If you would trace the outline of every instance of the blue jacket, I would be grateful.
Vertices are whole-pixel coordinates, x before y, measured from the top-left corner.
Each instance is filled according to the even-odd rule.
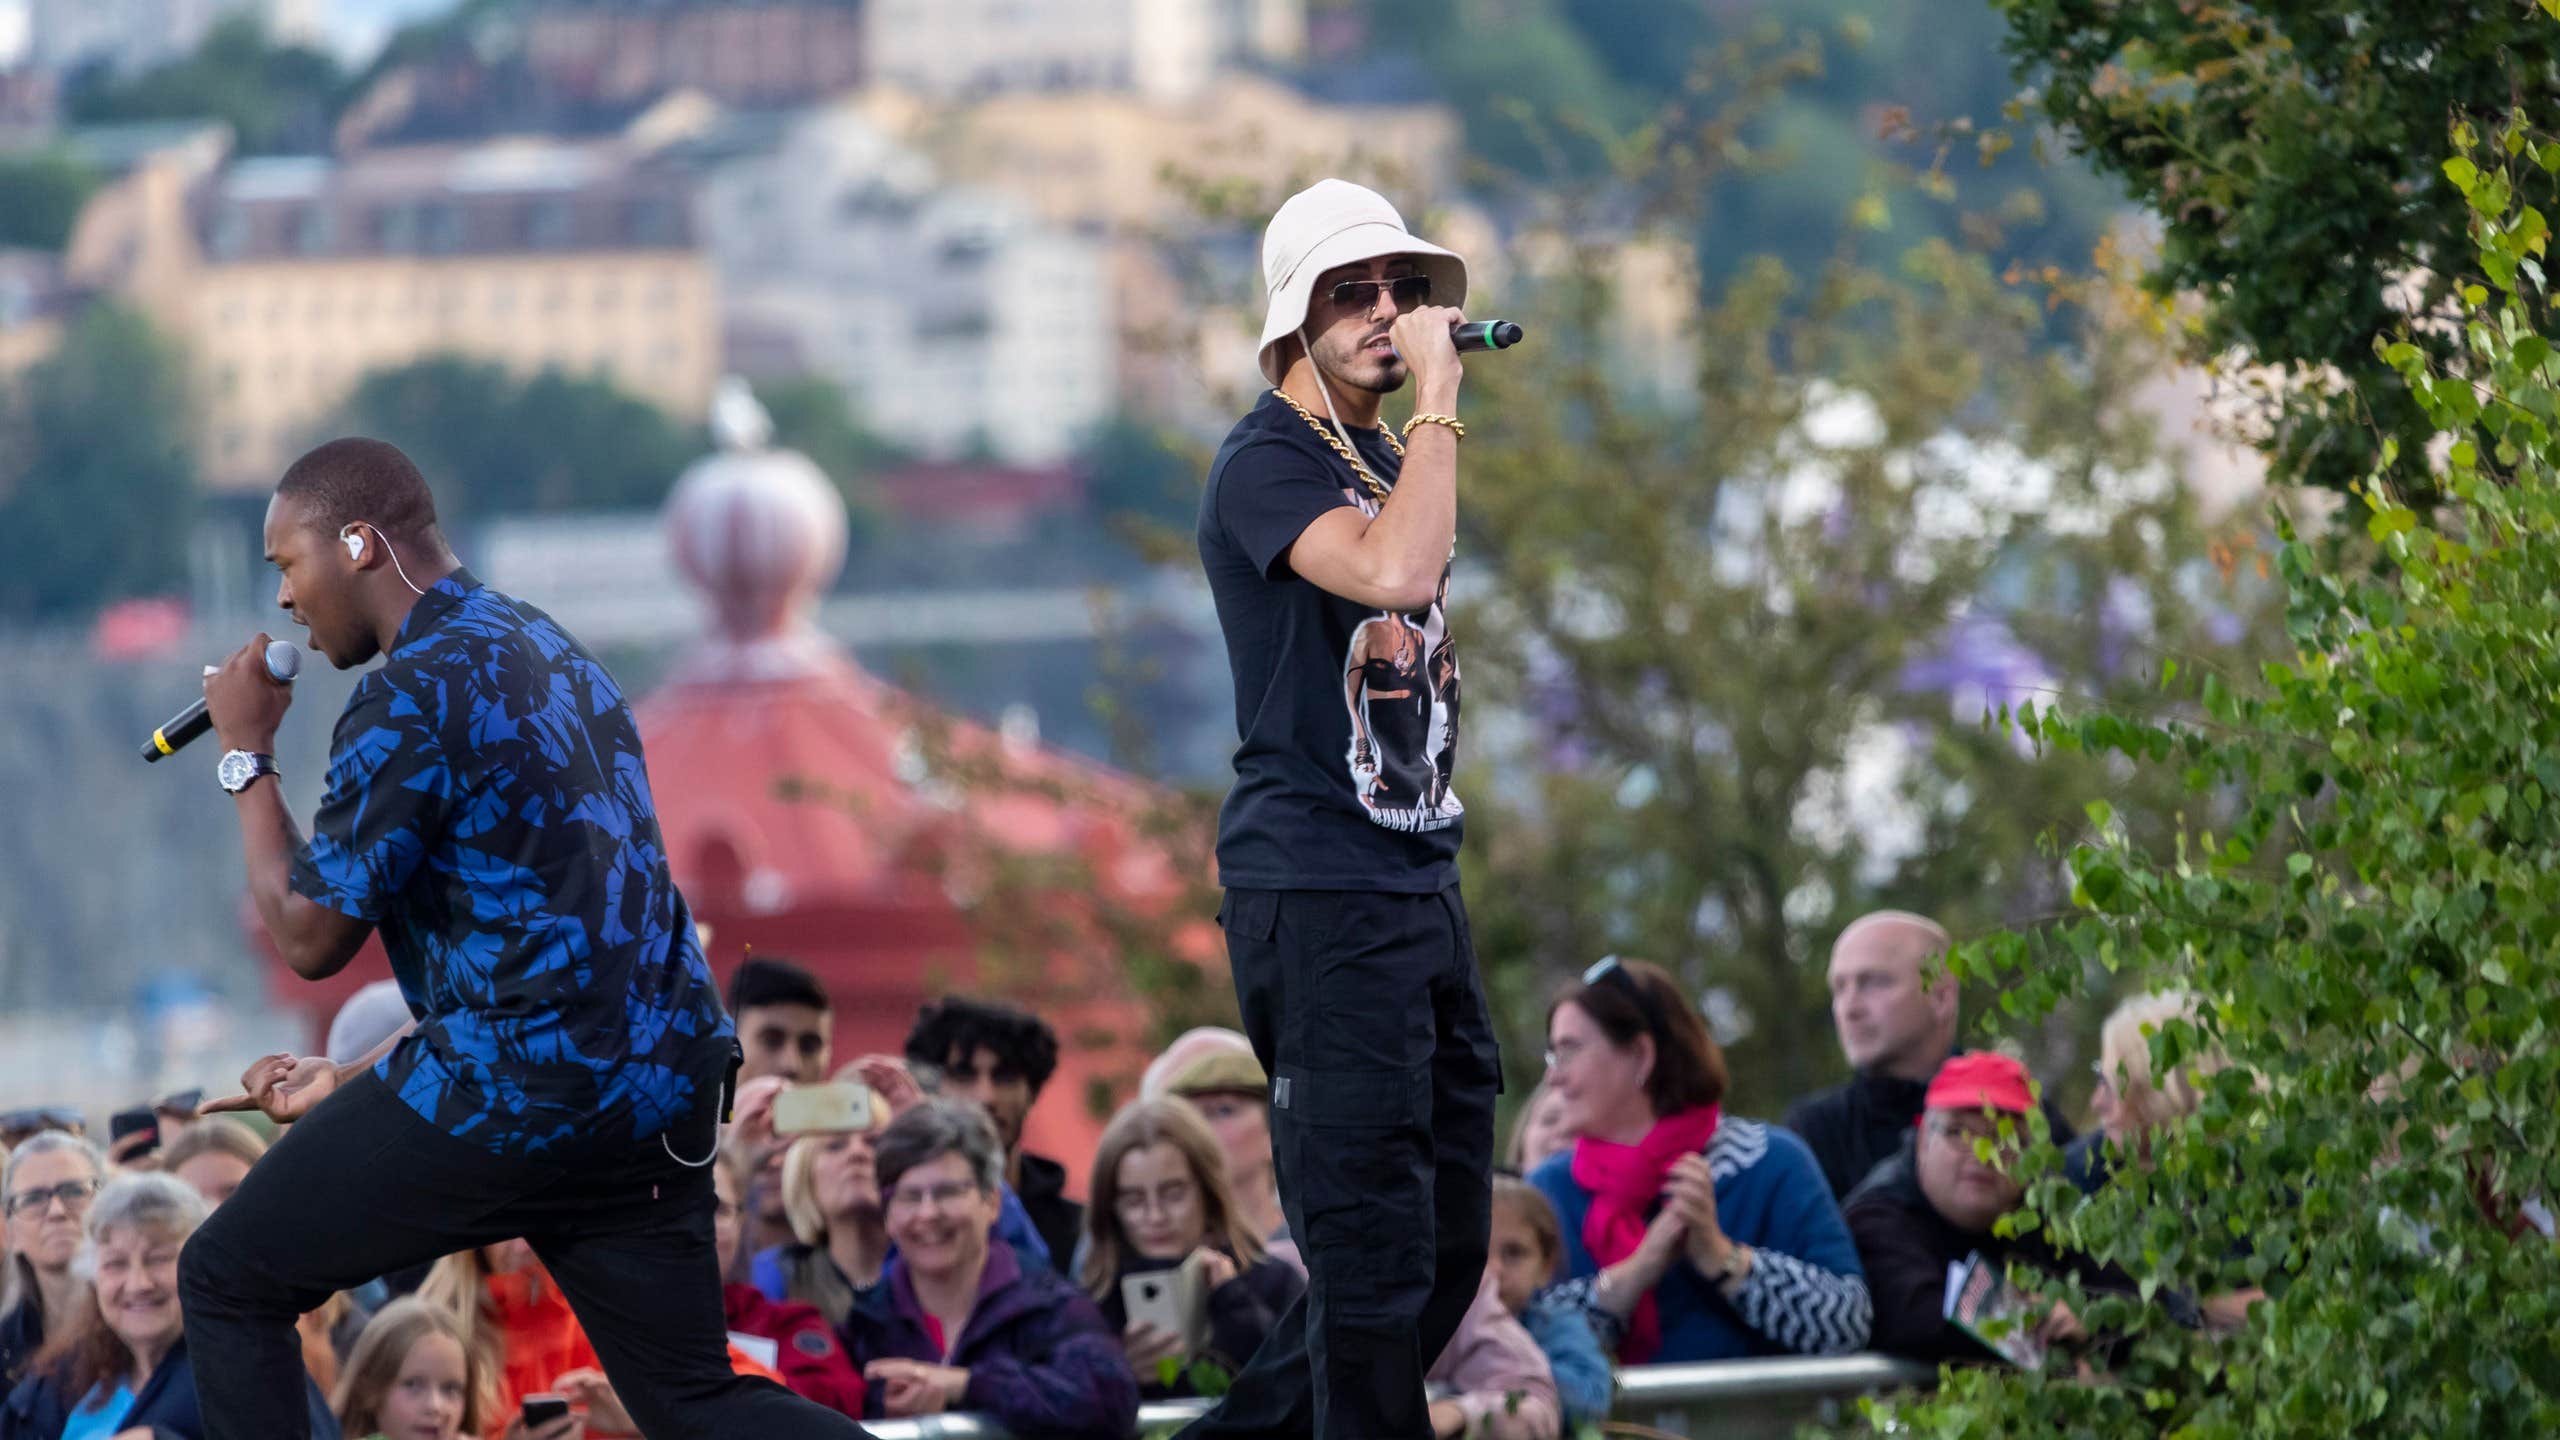
[[[1547,1290],[1533,1297],[1521,1316],[1522,1323],[1547,1358],[1557,1390],[1567,1432],[1607,1419],[1614,1402],[1614,1376],[1612,1367],[1580,1304],[1573,1297]]]
[[[1727,1116],[1704,1151],[1715,1176],[1719,1223],[1729,1238],[1755,1250],[1753,1267],[1731,1302],[1689,1264],[1674,1263],[1654,1292],[1662,1346],[1652,1360],[1667,1363],[1788,1354],[1840,1354],[1863,1349],[1869,1337],[1871,1305],[1856,1249],[1824,1174],[1803,1142],[1783,1128]],[[1551,1157],[1528,1178],[1556,1209],[1562,1233],[1565,1275],[1586,1278],[1600,1269],[1582,1239],[1591,1196],[1571,1175],[1571,1150]]]
[[[992,1415],[1015,1435],[1122,1440],[1134,1432],[1140,1397],[1118,1335],[1110,1330],[1092,1299],[1051,1270],[1023,1267],[1007,1244],[991,1242],[977,1301],[948,1357],[932,1342],[904,1260],[891,1259],[879,1284],[857,1305],[843,1331],[857,1370],[880,1358],[901,1358],[964,1368],[971,1373],[961,1409]],[[865,1404],[871,1418],[882,1418],[886,1386],[871,1386]]]
[[[191,1361],[182,1338],[136,1393],[133,1406],[117,1429],[146,1428],[159,1440],[204,1440],[206,1432],[199,1408]],[[0,1408],[0,1440],[58,1440],[84,1395],[67,1395],[60,1376],[36,1371],[17,1385]],[[313,1440],[339,1440],[340,1428],[316,1385],[305,1375],[304,1380]]]

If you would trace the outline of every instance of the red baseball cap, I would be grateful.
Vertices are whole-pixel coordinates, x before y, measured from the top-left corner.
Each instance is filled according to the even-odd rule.
[[[1949,1058],[1931,1081],[1924,1102],[1927,1110],[1951,1109],[1971,1111],[1984,1109],[2024,1116],[2035,1107],[2030,1077],[2021,1061],[1995,1052],[1964,1052]]]

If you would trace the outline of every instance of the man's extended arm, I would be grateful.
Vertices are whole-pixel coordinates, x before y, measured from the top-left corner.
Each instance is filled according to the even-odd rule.
[[[242,828],[248,886],[255,908],[288,966],[305,979],[321,979],[336,974],[353,958],[372,929],[371,923],[322,906],[291,891],[290,876],[301,841],[282,797],[280,783],[272,775],[259,777],[234,796]],[[272,755],[280,722],[292,702],[291,688],[274,683],[265,672],[263,655],[269,637],[262,632],[234,653],[205,683],[207,704],[218,739],[227,748]]]

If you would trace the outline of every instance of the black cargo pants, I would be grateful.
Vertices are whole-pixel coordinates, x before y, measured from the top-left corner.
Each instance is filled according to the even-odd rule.
[[[1500,1088],[1500,1065],[1460,893],[1455,885],[1437,894],[1229,890],[1221,914],[1247,1036],[1271,1079],[1270,1125],[1283,1208],[1308,1267],[1309,1283],[1214,1409],[1182,1433],[1187,1437],[1295,1436],[1334,1440],[1425,1440],[1432,1434],[1422,1380],[1477,1295],[1488,1245],[1494,1103]]]

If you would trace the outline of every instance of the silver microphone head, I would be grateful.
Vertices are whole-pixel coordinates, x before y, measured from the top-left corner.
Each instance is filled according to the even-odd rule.
[[[301,662],[301,652],[293,643],[283,640],[274,640],[269,643],[264,653],[265,664],[272,678],[280,683],[290,684],[298,674]]]

